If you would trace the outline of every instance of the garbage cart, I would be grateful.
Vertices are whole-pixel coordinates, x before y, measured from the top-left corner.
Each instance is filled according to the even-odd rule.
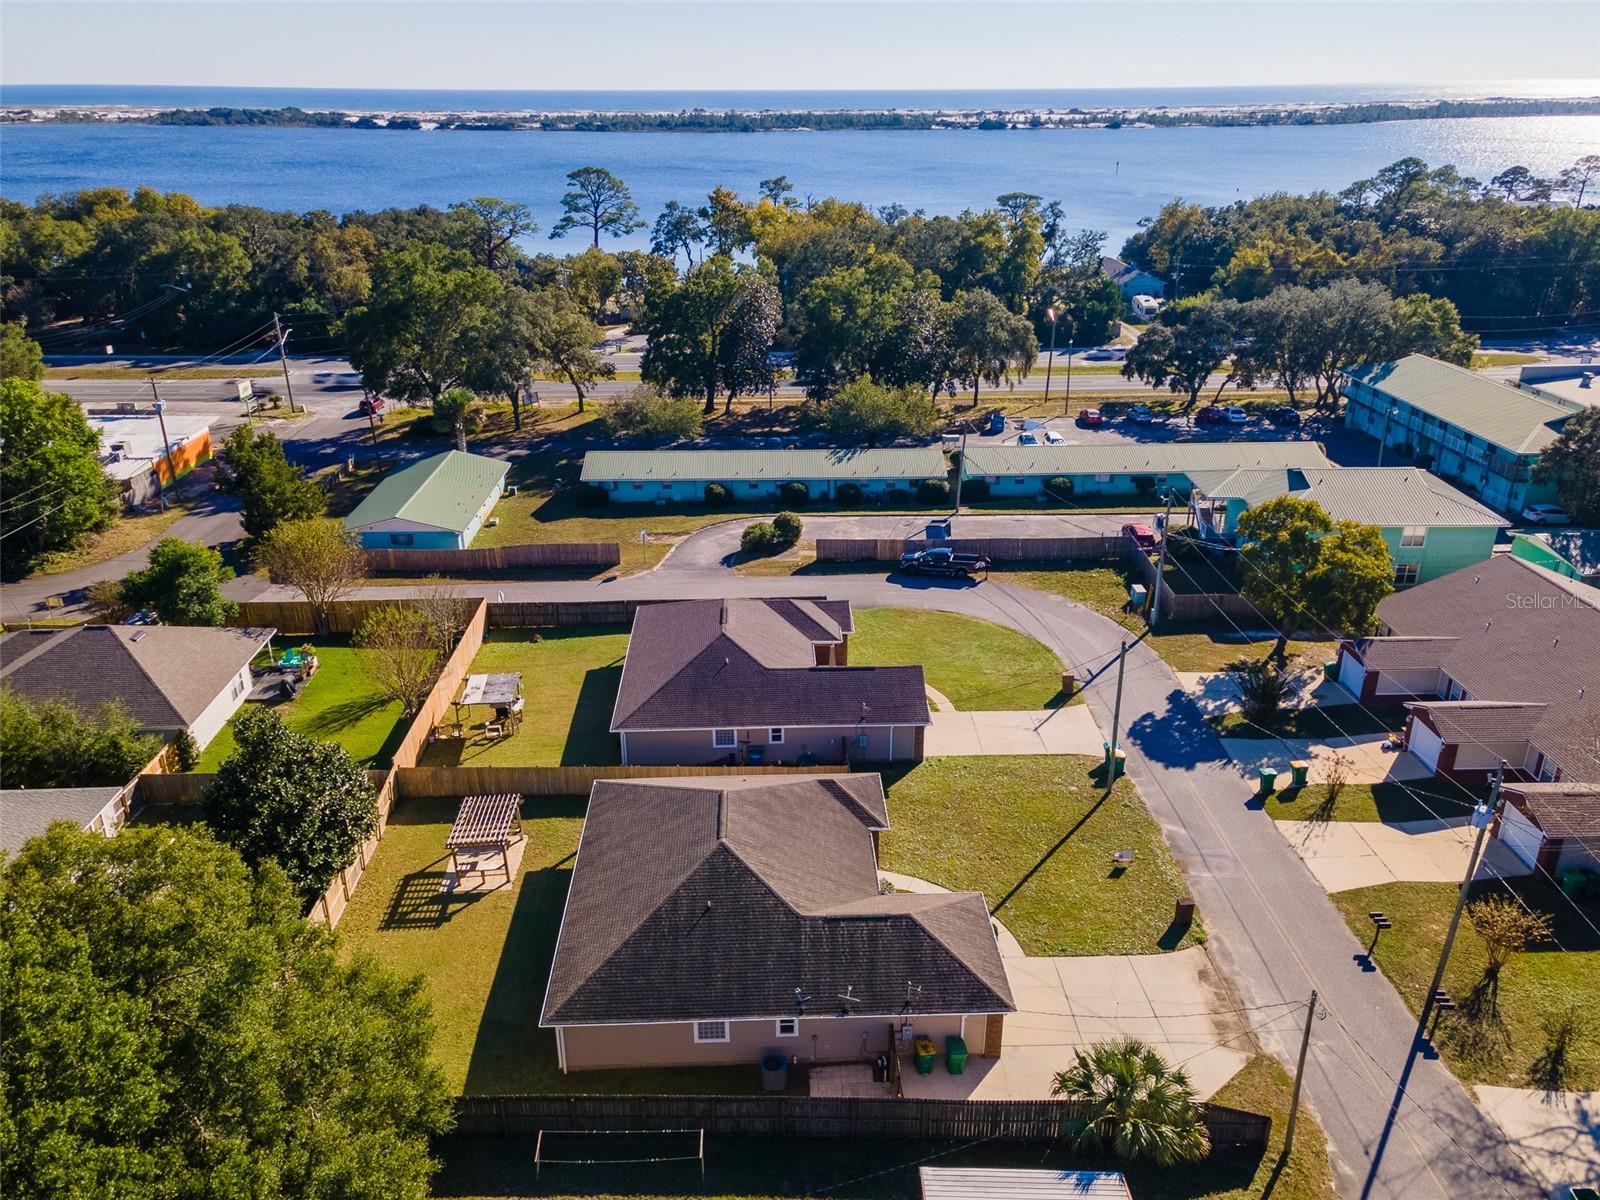
[[[929,1075],[933,1073],[936,1059],[936,1046],[933,1040],[926,1036],[918,1036],[914,1043],[914,1051],[917,1073],[923,1075]]]
[[[968,1049],[963,1038],[958,1035],[948,1035],[945,1040],[945,1049],[947,1070],[953,1075],[959,1075],[963,1073],[968,1057]]]

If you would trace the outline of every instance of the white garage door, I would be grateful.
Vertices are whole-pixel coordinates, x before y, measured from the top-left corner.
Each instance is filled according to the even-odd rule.
[[[1510,847],[1517,856],[1530,868],[1534,867],[1543,841],[1543,832],[1514,806],[1508,804],[1504,807],[1497,838]]]
[[[1341,652],[1340,667],[1338,682],[1346,690],[1359,699],[1361,695],[1365,674],[1364,665],[1359,662],[1347,651]]]
[[[1414,716],[1409,724],[1407,748],[1430,770],[1437,770],[1439,758],[1443,743],[1441,738]]]

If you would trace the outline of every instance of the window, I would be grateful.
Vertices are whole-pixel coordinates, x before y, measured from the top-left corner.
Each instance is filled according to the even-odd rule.
[[[1418,581],[1419,569],[1418,563],[1402,563],[1395,566],[1394,585],[1398,588],[1414,585]]]
[[[1098,483],[1110,483],[1112,479],[1112,475],[1109,473],[1097,473],[1094,480]]]
[[[1403,528],[1400,543],[1400,547],[1420,547],[1424,545],[1428,531],[1427,527],[1415,526],[1408,526]]]
[[[236,700],[245,692],[247,685],[244,679],[240,678],[235,678],[230,687],[230,699]]]
[[[799,1034],[798,1017],[778,1018],[775,1023],[775,1037],[797,1037]]]
[[[407,547],[412,546],[414,542],[414,536],[410,533],[390,533],[389,538],[390,546]]]
[[[784,729],[776,726],[769,729],[768,743],[774,745],[782,744],[784,740]]]
[[[636,490],[640,491],[644,490],[645,484],[642,482],[634,482],[632,486]]]
[[[693,1039],[695,1043],[724,1043],[730,1041],[729,1025],[727,1021],[719,1020],[698,1021],[693,1024]]]
[[[734,748],[737,743],[737,734],[735,729],[718,729],[713,731],[713,746],[717,748]]]
[[[1556,782],[1559,772],[1559,766],[1547,757],[1543,757],[1538,774],[1539,782]]]

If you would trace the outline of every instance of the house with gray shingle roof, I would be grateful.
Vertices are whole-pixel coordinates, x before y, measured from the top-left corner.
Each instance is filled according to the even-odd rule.
[[[421,460],[386,475],[344,520],[344,527],[363,547],[375,549],[467,549],[504,490],[508,463],[484,456],[453,450]]]
[[[21,789],[0,790],[0,853],[15,854],[31,839],[44,833],[50,825],[63,820],[76,827],[112,836],[123,826],[131,812],[134,781],[119,786]]]
[[[999,1023],[1015,1006],[984,898],[980,893],[881,894],[874,836],[888,826],[887,803],[877,774],[599,781],[592,789],[539,1023],[555,1030],[562,1071],[626,1067],[748,1064],[753,1076],[763,1055],[774,1053],[808,1063],[864,1060],[888,1050],[890,1037],[963,1035],[975,1053],[1000,1049]]]
[[[652,603],[637,608],[610,727],[620,737],[622,763],[670,765],[889,762],[921,760],[930,718],[921,666],[850,666],[847,641],[854,628],[848,601],[743,598]]]
[[[11,631],[0,640],[0,686],[35,699],[62,699],[89,713],[111,700],[121,703],[143,730],[169,739],[187,730],[203,748],[244,703],[252,688],[250,662],[277,632],[271,628],[219,628],[159,625],[143,626],[86,626]]]
[[[1391,461],[1408,459],[1453,483],[1498,511],[1515,514],[1530,504],[1555,500],[1552,486],[1532,482],[1532,470],[1541,451],[1557,439],[1566,420],[1583,409],[1416,353],[1394,362],[1360,365],[1345,372],[1341,388],[1346,403],[1345,426],[1380,439]]]
[[[1239,518],[1252,507],[1284,495],[1317,502],[1335,522],[1348,520],[1379,527],[1396,567],[1395,586],[1412,586],[1486,560],[1492,555],[1499,531],[1509,525],[1504,518],[1428,472],[1415,468],[1252,468],[1193,472],[1189,509],[1191,523],[1206,537],[1236,542]]]
[[[1378,607],[1380,634],[1341,643],[1338,682],[1365,704],[1404,703],[1409,711],[1404,733],[1407,747],[1430,771],[1469,782],[1483,782],[1504,761],[1508,780],[1600,786],[1600,592],[1511,555],[1498,555],[1490,560],[1385,598]]]

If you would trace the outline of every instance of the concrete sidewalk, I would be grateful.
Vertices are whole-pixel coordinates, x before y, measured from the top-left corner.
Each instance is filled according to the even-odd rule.
[[[1103,738],[1087,705],[1077,705],[1052,710],[971,712],[940,710],[931,712],[932,723],[924,740],[927,757],[1003,755],[1101,755]]]
[[[1547,1093],[1538,1089],[1521,1089],[1478,1085],[1476,1089],[1481,1107],[1497,1125],[1552,1196],[1567,1197],[1567,1188],[1576,1185],[1600,1187],[1600,1092]]]
[[[1286,821],[1274,822],[1320,884],[1330,892],[1398,882],[1459,882],[1465,871],[1476,832],[1462,819],[1447,822],[1429,820],[1391,823],[1334,821],[1320,822]],[[1528,869],[1503,842],[1489,840],[1479,874],[1512,876],[1527,874]]]

